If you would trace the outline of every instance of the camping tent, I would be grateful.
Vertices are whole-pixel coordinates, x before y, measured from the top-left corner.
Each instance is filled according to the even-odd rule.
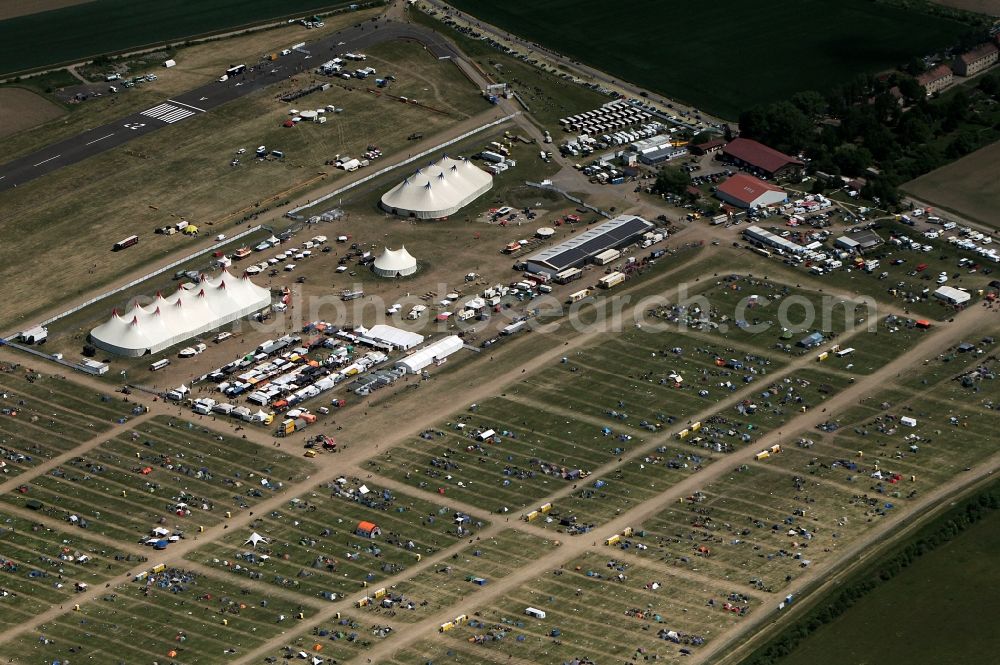
[[[256,549],[257,544],[262,542],[267,545],[269,541],[267,538],[255,532],[254,531],[244,544],[245,545],[251,545]]]
[[[363,537],[374,538],[381,534],[381,530],[377,525],[371,522],[365,521],[360,521],[356,529],[356,534]]]

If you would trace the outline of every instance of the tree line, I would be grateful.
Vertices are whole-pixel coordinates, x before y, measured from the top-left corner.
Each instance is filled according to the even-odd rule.
[[[810,171],[827,174],[833,178],[863,176],[867,182],[862,192],[863,196],[889,206],[898,206],[900,199],[897,186],[1000,139],[1000,113],[996,105],[1000,98],[1000,72],[985,73],[974,85],[961,86],[929,98],[912,74],[904,72],[883,76],[862,75],[823,94],[813,91],[798,92],[788,100],[756,107],[741,114],[739,121],[741,135],[754,139],[789,154],[802,154],[810,159]],[[820,193],[825,185],[819,182],[814,193]],[[923,64],[913,63],[914,71]]]

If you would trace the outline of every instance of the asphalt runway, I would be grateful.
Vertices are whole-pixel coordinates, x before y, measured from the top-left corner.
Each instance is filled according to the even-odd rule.
[[[0,166],[0,191],[18,186],[69,165],[74,164],[168,125],[178,122],[195,121],[200,114],[302,72],[307,71],[332,58],[350,51],[360,51],[375,44],[395,39],[410,39],[420,42],[436,57],[459,57],[458,51],[438,34],[423,27],[387,20],[380,20],[376,23],[368,21],[335,33],[321,40],[306,43],[304,47],[276,60],[252,64],[248,62],[246,71],[224,82],[215,81],[171,98],[149,108],[59,142]]]

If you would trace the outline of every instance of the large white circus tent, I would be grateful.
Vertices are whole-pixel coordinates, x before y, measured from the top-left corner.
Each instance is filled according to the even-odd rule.
[[[439,219],[453,214],[489,190],[493,183],[493,176],[466,159],[457,160],[444,156],[439,160],[419,170],[385,193],[381,199],[381,207],[392,214],[415,217],[421,219]]]
[[[248,276],[237,277],[225,270],[215,277],[202,276],[196,284],[180,286],[174,293],[167,296],[158,293],[155,299],[145,307],[135,302],[131,308],[120,314],[116,309],[106,322],[92,329],[89,337],[95,346],[118,355],[135,357],[155,353],[195,336],[214,329],[267,307],[271,301],[270,291],[253,283]]]

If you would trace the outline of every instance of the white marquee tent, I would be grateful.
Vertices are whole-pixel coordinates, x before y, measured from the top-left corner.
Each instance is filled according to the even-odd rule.
[[[203,275],[198,283],[188,288],[182,287],[167,297],[158,294],[150,304],[144,307],[137,302],[122,316],[116,309],[109,320],[93,329],[90,336],[95,346],[115,354],[134,357],[158,352],[192,337],[241,318],[268,306],[271,300],[269,290],[255,284],[246,276],[239,278],[224,270],[217,277],[211,278]]]
[[[409,373],[417,373],[433,363],[442,361],[463,347],[463,341],[457,336],[447,336],[417,350],[412,354],[401,359],[396,363],[396,367],[402,367]]]
[[[385,247],[382,254],[373,262],[373,271],[378,275],[384,277],[396,277],[405,276],[413,274],[417,271],[417,261],[403,246],[398,250],[391,250]]]
[[[421,219],[435,219],[449,216],[473,201],[491,188],[493,181],[492,175],[474,165],[467,159],[457,160],[446,157],[421,169],[384,194],[381,199],[381,207],[390,213],[402,216],[411,216]]]

